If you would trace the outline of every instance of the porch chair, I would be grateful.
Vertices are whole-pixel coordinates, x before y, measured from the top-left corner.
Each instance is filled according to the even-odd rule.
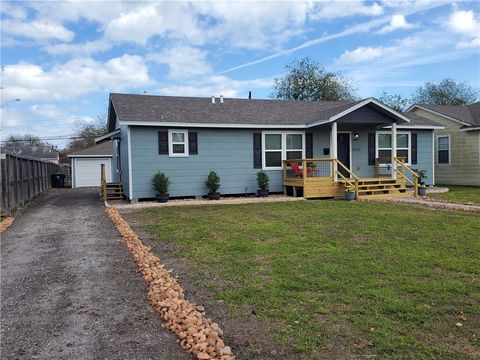
[[[297,162],[291,162],[290,165],[291,169],[294,171],[295,177],[303,177],[303,172],[301,168],[299,166]],[[307,177],[309,177],[313,176],[313,172],[311,168],[307,168]]]

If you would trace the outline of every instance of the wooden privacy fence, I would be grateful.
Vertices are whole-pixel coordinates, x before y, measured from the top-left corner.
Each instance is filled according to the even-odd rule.
[[[52,186],[51,179],[51,175],[60,171],[60,167],[53,163],[43,161],[33,158],[23,156],[19,156],[3,151],[0,155],[0,170],[1,174],[0,179],[1,196],[0,203],[0,211],[1,215],[6,215],[16,208],[24,205],[30,201],[39,194]]]

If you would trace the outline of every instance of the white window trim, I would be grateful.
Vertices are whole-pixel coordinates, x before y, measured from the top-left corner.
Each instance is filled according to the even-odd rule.
[[[436,142],[436,164],[440,166],[447,166],[451,165],[451,138],[450,134],[445,134],[443,135],[437,135]],[[448,138],[448,163],[439,163],[439,138],[441,138],[444,137]]]
[[[301,131],[262,131],[262,170],[283,170],[282,166],[278,167],[266,167],[266,159],[265,155],[267,151],[275,152],[281,151],[281,155],[282,161],[286,159],[286,152],[287,154],[286,143],[286,134],[298,134],[302,135],[302,159],[305,158],[305,147],[306,141],[305,136],[305,132]],[[281,135],[282,143],[281,150],[265,150],[265,135]],[[288,151],[300,151],[298,150],[289,150]]]
[[[188,130],[182,130],[170,129],[169,128],[168,133],[169,156],[170,157],[187,157],[189,156],[188,137]],[[173,150],[173,146],[174,144],[172,140],[172,134],[175,133],[183,133],[184,135],[184,142],[175,142],[175,144],[183,144],[184,146],[184,153],[174,153]]]
[[[405,163],[405,165],[410,166],[411,164],[411,132],[407,131],[397,131],[397,136],[400,135],[408,135],[408,148],[402,148],[398,147],[398,139],[397,142],[397,157],[398,155],[398,150],[408,150],[408,162]],[[390,131],[378,131],[376,132],[375,143],[375,157],[378,158],[379,150],[391,150],[392,152],[392,148],[383,148],[379,149],[378,142],[379,133],[380,134],[386,134],[390,135],[393,133]],[[383,167],[388,166],[388,164],[381,164],[379,165]]]

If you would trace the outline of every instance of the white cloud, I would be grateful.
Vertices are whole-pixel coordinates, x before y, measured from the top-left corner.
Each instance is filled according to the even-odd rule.
[[[65,99],[86,94],[95,91],[117,91],[128,88],[149,85],[153,83],[149,77],[147,67],[141,56],[126,54],[120,57],[113,58],[105,62],[101,62],[88,58],[72,60],[63,64],[55,66],[46,71],[40,66],[24,62],[5,67],[3,83],[5,87],[4,92],[5,98],[19,98],[23,100],[56,99]]]
[[[457,10],[452,13],[449,18],[447,24],[450,30],[461,35],[464,38],[457,43],[456,47],[460,49],[471,48],[476,48],[480,47],[480,23],[477,19],[473,10],[464,11],[462,10]]]
[[[170,70],[168,76],[173,79],[182,79],[205,75],[213,73],[211,66],[206,63],[207,51],[187,46],[177,46],[158,53],[151,53],[146,56],[147,61],[151,61],[160,64],[168,65]]]
[[[49,45],[44,48],[47,52],[53,55],[69,55],[73,56],[90,55],[110,50],[114,45],[106,39],[101,39],[99,40],[89,41],[82,43],[64,43]]]
[[[451,15],[448,21],[448,27],[455,32],[467,35],[478,36],[480,29],[480,25],[475,17],[475,13],[471,10],[467,11],[460,10],[458,11],[454,11]]]
[[[480,47],[480,36],[469,40],[461,40],[461,41],[457,43],[456,47],[460,49],[473,48],[479,49]]]
[[[25,22],[21,20],[4,19],[2,22],[2,33],[12,36],[17,36],[35,40],[37,41],[56,40],[68,42],[72,41],[76,34],[74,33],[63,26],[58,24],[46,21],[37,21]]]
[[[205,77],[198,81],[164,86],[155,91],[159,94],[185,96],[203,96],[207,97],[212,96],[218,96],[222,95],[226,97],[246,97],[249,90],[252,90],[262,88],[270,88],[273,83],[273,79],[269,78],[262,78],[246,80],[235,80],[225,76],[214,75]]]
[[[331,19],[349,17],[356,15],[375,16],[381,15],[384,11],[382,6],[377,3],[369,4],[361,0],[353,1],[346,1],[331,0],[327,1],[323,1],[316,4],[315,9],[310,16],[310,18],[315,20],[324,19]]]
[[[411,29],[415,27],[415,25],[407,22],[404,16],[399,14],[395,14],[397,15],[393,15],[391,19],[389,24],[381,29],[378,33],[387,33],[392,32],[396,30],[403,29]]]
[[[386,52],[390,52],[392,48],[376,47],[359,47],[353,50],[347,50],[334,62],[338,65],[361,62],[370,61],[385,55]]]

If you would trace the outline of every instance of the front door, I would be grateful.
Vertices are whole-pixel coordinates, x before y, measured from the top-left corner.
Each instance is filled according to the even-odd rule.
[[[350,133],[337,133],[337,156],[340,162],[342,162],[347,168],[351,170],[350,157]],[[342,166],[338,166],[338,170],[346,177],[350,177],[350,175]]]

